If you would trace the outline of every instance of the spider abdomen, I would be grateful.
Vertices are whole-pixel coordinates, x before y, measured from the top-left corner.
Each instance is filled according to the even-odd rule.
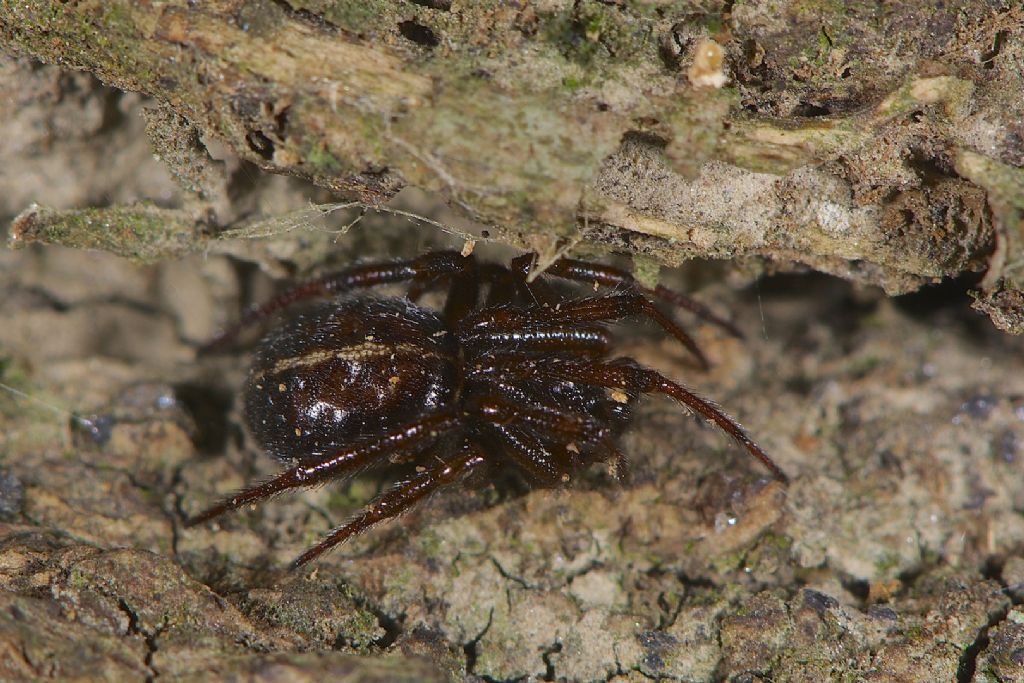
[[[438,315],[404,300],[351,297],[324,302],[288,319],[260,342],[249,376],[246,397],[246,416],[250,431],[269,453],[282,460],[318,460],[364,436],[374,435],[452,402],[457,386],[455,346]]]

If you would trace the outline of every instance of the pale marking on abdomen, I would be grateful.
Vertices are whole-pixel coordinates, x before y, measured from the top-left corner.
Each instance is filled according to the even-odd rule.
[[[351,361],[363,361],[395,355],[401,353],[413,353],[419,358],[437,358],[441,356],[435,351],[410,343],[406,343],[395,345],[389,345],[373,342],[364,342],[339,349],[326,350],[322,349],[314,350],[302,355],[279,359],[272,368],[254,374],[253,379],[257,381],[269,375],[271,376],[284,371],[314,366],[324,362],[336,359]]]

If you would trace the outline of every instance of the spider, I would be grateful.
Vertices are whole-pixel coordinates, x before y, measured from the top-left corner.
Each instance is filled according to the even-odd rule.
[[[514,467],[534,486],[555,487],[567,484],[580,470],[601,461],[620,474],[626,462],[616,443],[628,425],[640,394],[663,393],[717,425],[785,483],[786,475],[736,422],[712,402],[629,358],[610,358],[611,338],[604,324],[632,316],[646,316],[682,343],[705,369],[709,363],[690,336],[652,303],[647,294],[683,308],[739,337],[738,329],[691,298],[661,286],[647,291],[624,270],[563,257],[532,282],[526,278],[536,255],[524,254],[503,267],[452,251],[437,251],[408,260],[359,265],[300,284],[245,312],[239,322],[212,340],[206,349],[218,349],[247,327],[303,300],[321,300],[284,320],[259,343],[245,388],[245,413],[251,434],[273,457],[292,465],[280,474],[239,491],[189,520],[191,526],[290,489],[317,486],[390,463],[411,465],[409,474],[291,563],[294,570],[373,525],[398,516],[430,494],[478,472],[488,477]],[[611,289],[609,293],[565,300],[553,283],[555,279]],[[358,290],[379,284],[409,282],[407,298],[378,298]],[[443,310],[435,312],[416,303],[425,292],[447,289]]]

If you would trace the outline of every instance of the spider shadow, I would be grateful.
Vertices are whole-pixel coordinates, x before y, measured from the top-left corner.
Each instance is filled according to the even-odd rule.
[[[975,273],[968,273],[956,278],[946,279],[934,284],[926,285],[916,292],[895,297],[893,301],[897,309],[912,319],[933,328],[949,330],[972,343],[984,346],[1001,346],[1013,338],[997,329],[984,314],[972,308],[973,299],[971,293],[978,285],[982,275]]]
[[[780,335],[788,339],[786,344],[797,350],[810,351],[803,345],[811,325],[823,325],[841,345],[852,344],[857,335],[866,330],[884,305],[888,305],[911,321],[936,329],[942,329],[980,346],[1004,348],[1013,343],[1013,338],[998,330],[985,315],[973,309],[971,293],[978,285],[981,274],[969,273],[924,286],[915,292],[889,297],[879,288],[859,286],[837,277],[818,273],[782,273],[765,276],[749,286],[741,293],[739,300],[746,308],[756,310],[763,320],[762,333],[768,337]]]

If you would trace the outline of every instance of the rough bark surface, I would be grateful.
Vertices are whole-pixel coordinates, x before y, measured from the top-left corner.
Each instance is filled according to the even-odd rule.
[[[225,24],[278,50],[311,35],[390,55],[399,73],[430,71],[429,97],[392,115],[428,122],[456,79],[440,66],[471,53],[492,65],[476,86],[507,93],[509,108],[538,63],[508,60],[508,51],[560,37],[542,30],[559,11],[572,20],[549,61],[577,69],[575,83],[556,71],[563,104],[587,120],[603,101],[627,122],[585,183],[543,187],[553,163],[590,164],[556,152],[535,155],[537,175],[521,181],[499,148],[506,178],[483,166],[467,176],[497,188],[491,197],[452,192],[456,206],[485,221],[510,220],[506,237],[536,246],[543,226],[573,227],[561,236],[655,257],[646,267],[692,255],[756,255],[776,263],[796,261],[901,291],[936,277],[1000,261],[1001,279],[981,282],[978,302],[1012,328],[1021,293],[1010,280],[1017,262],[1020,142],[1008,127],[1020,105],[1005,88],[1022,53],[1012,7],[969,5],[959,15],[857,14],[829,23],[823,8],[734,4],[729,21],[715,26],[707,9],[677,16],[655,4],[638,34],[661,62],[636,80],[581,80],[590,69],[624,69],[632,44],[612,29],[632,10],[605,4],[535,4],[533,29],[467,42],[493,25],[469,21],[509,10],[497,5],[480,15],[442,3],[379,4],[378,13],[346,13],[329,3],[207,3],[195,15],[173,3],[0,3],[0,28],[9,48],[91,70],[109,82],[156,98],[114,90],[86,74],[11,58],[0,67],[0,217],[18,218],[15,235],[134,257],[39,245],[0,256],[0,465],[0,679],[366,680],[1024,681],[1024,346],[971,311],[964,280],[895,299],[821,275],[776,275],[757,283],[708,263],[665,278],[740,320],[747,342],[692,326],[715,366],[705,374],[653,330],[622,328],[622,350],[713,397],[740,418],[794,479],[788,489],[771,482],[732,442],[652,398],[623,445],[633,464],[632,481],[619,487],[596,470],[568,491],[453,491],[332,553],[301,575],[284,575],[280,567],[387,484],[372,478],[282,498],[200,528],[183,529],[183,517],[276,466],[243,433],[239,398],[246,353],[196,359],[195,348],[248,303],[266,298],[278,279],[365,258],[412,255],[439,243],[462,245],[429,225],[372,212],[343,235],[353,217],[308,208],[336,200],[328,191],[255,168],[285,171],[377,201],[407,183],[451,191],[385,136],[379,156],[361,166],[332,144],[357,128],[323,112],[320,129],[293,103],[280,140],[265,125],[213,127],[235,110],[193,109],[164,95],[248,91],[270,103],[300,87],[268,76],[281,65],[244,68],[232,79],[207,69],[253,46],[168,40],[139,17],[177,17],[179,31]],[[674,106],[693,107],[687,47],[708,35],[724,46],[733,89],[699,94],[721,103],[703,113],[718,134],[672,136],[663,108],[640,123],[623,113],[645,90],[671,82]],[[388,210],[410,209],[469,237],[492,236],[407,189]],[[290,167],[278,157],[302,136],[330,129],[323,139],[340,167],[316,172],[299,146]],[[863,137],[841,150],[809,132],[839,117]],[[154,62],[125,62],[123,36],[148,35]],[[759,242],[754,225],[782,220],[788,252]],[[49,24],[79,13],[89,18],[77,39]],[[472,159],[416,135],[433,160]],[[269,160],[248,146],[253,129],[274,143]],[[789,138],[768,117],[802,117]],[[531,188],[530,205],[511,199],[518,182]],[[181,68],[175,88],[151,75]],[[946,99],[966,81],[973,93],[966,101]],[[986,130],[992,145],[957,143]]]
[[[439,192],[496,236],[540,251],[542,264],[562,250],[583,243],[648,255],[673,266],[691,257],[745,257],[780,268],[798,264],[903,293],[940,278],[987,269],[977,301],[1000,327],[1018,333],[1022,328],[1024,104],[1024,9],[1009,0],[974,0],[944,9],[924,0],[891,7],[868,3],[800,2],[707,3],[559,1],[504,3],[223,0],[205,2],[0,2],[0,39],[21,54],[89,71],[113,86],[152,97],[165,109],[150,119],[152,139],[190,192],[188,207],[175,218],[130,206],[86,218],[30,209],[16,225],[19,238],[83,244],[109,243],[102,226],[127,223],[143,244],[139,257],[197,248],[236,216],[222,206],[224,183],[208,171],[201,141],[217,141],[264,170],[306,178],[323,187],[380,203],[406,185]]]

